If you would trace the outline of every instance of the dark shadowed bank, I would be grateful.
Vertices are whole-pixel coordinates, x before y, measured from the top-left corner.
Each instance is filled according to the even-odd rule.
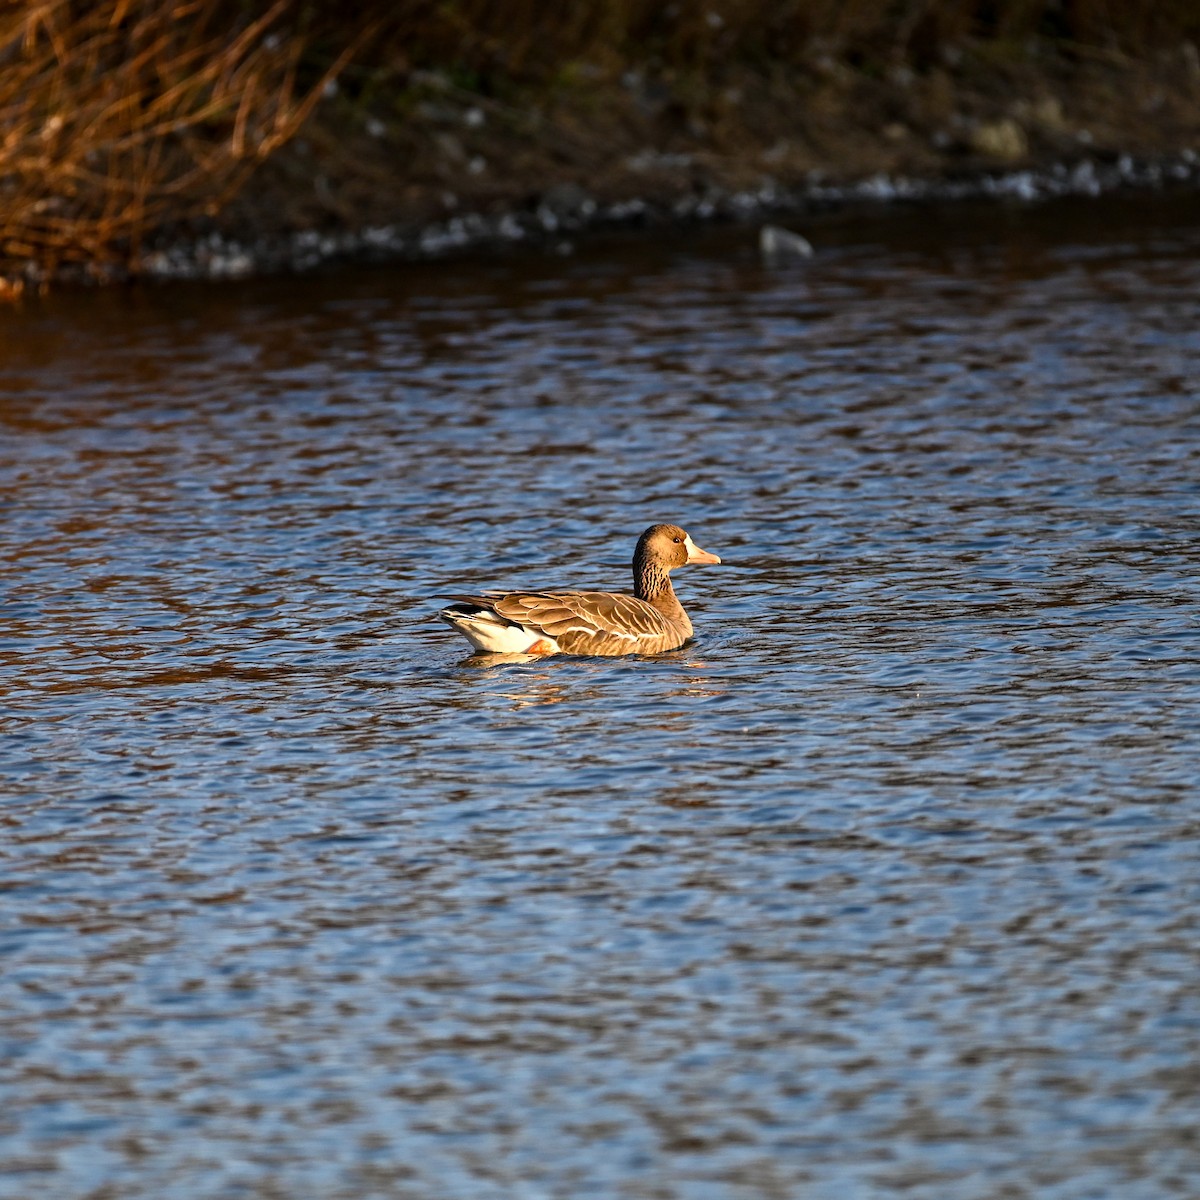
[[[1200,179],[1200,5],[1193,0],[781,0],[718,0],[665,5],[644,0],[439,0],[368,3],[109,0],[94,4],[29,0],[0,14],[0,270],[11,290],[60,278],[115,280],[133,275],[216,276],[305,267],[335,257],[422,256],[489,242],[539,239],[566,250],[573,232],[601,224],[753,216],[845,201],[997,192],[1021,197]]]

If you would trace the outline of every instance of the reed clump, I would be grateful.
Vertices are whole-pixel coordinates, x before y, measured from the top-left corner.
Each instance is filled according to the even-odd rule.
[[[295,2],[284,0],[251,9],[211,0],[110,0],[106,3],[77,3],[70,0],[33,0],[6,6],[0,18],[0,270],[15,287],[22,278],[46,279],[71,266],[101,276],[115,264],[136,260],[142,237],[160,222],[217,210],[240,186],[252,169],[295,133],[319,97],[322,85],[353,52],[354,39],[316,79],[304,58],[309,38]]]
[[[619,79],[630,70],[686,77],[693,88],[716,86],[726,70],[801,71],[834,60],[855,71],[926,70],[958,46],[1036,48],[1058,56],[1097,54],[1120,60],[1200,38],[1200,5],[1193,0],[806,0],[563,0],[366,0],[351,6],[327,0],[96,0],[17,0],[0,8],[0,276],[13,286],[67,272],[96,275],[135,267],[145,238],[157,229],[221,210],[259,164],[295,135],[328,86],[347,66],[350,91],[371,79],[402,93],[419,74],[433,70],[485,95],[553,88],[583,66],[589,79]]]

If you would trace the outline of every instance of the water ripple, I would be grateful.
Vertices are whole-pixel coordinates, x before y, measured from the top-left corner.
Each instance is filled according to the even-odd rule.
[[[0,408],[0,695],[3,699],[0,973],[0,1194],[97,1197],[793,1197],[1189,1197],[1197,1193],[1197,738],[1200,733],[1200,333],[1190,301],[1200,284],[1191,198],[1015,212],[974,209],[826,222],[802,271],[765,269],[733,231],[684,242],[617,241],[571,263],[512,260],[107,297],[61,296],[8,315]],[[632,538],[652,519],[680,520],[727,561],[678,580],[699,634],[686,648],[648,660],[479,659],[432,617],[440,593],[503,585],[625,586]]]

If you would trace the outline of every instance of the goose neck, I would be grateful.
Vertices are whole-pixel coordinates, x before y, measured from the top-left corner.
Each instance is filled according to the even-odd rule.
[[[650,604],[669,598],[673,599],[674,595],[668,571],[662,565],[643,559],[634,562],[635,595]]]

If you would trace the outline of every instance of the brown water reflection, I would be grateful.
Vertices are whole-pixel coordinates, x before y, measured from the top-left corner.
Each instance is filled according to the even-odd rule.
[[[1199,229],[1188,197],[1023,210],[969,208],[819,224],[817,257],[797,272],[764,269],[741,230],[671,241],[617,240],[571,262],[507,260],[213,288],[60,296],[0,315],[0,692],[3,702],[0,972],[0,1195],[163,1197],[833,1197],[1190,1197],[1196,1194],[1196,920],[1200,459]],[[653,519],[680,520],[729,564],[678,580],[699,636],[681,651],[645,660],[474,659],[434,617],[440,595],[467,587],[626,586],[630,538]]]

